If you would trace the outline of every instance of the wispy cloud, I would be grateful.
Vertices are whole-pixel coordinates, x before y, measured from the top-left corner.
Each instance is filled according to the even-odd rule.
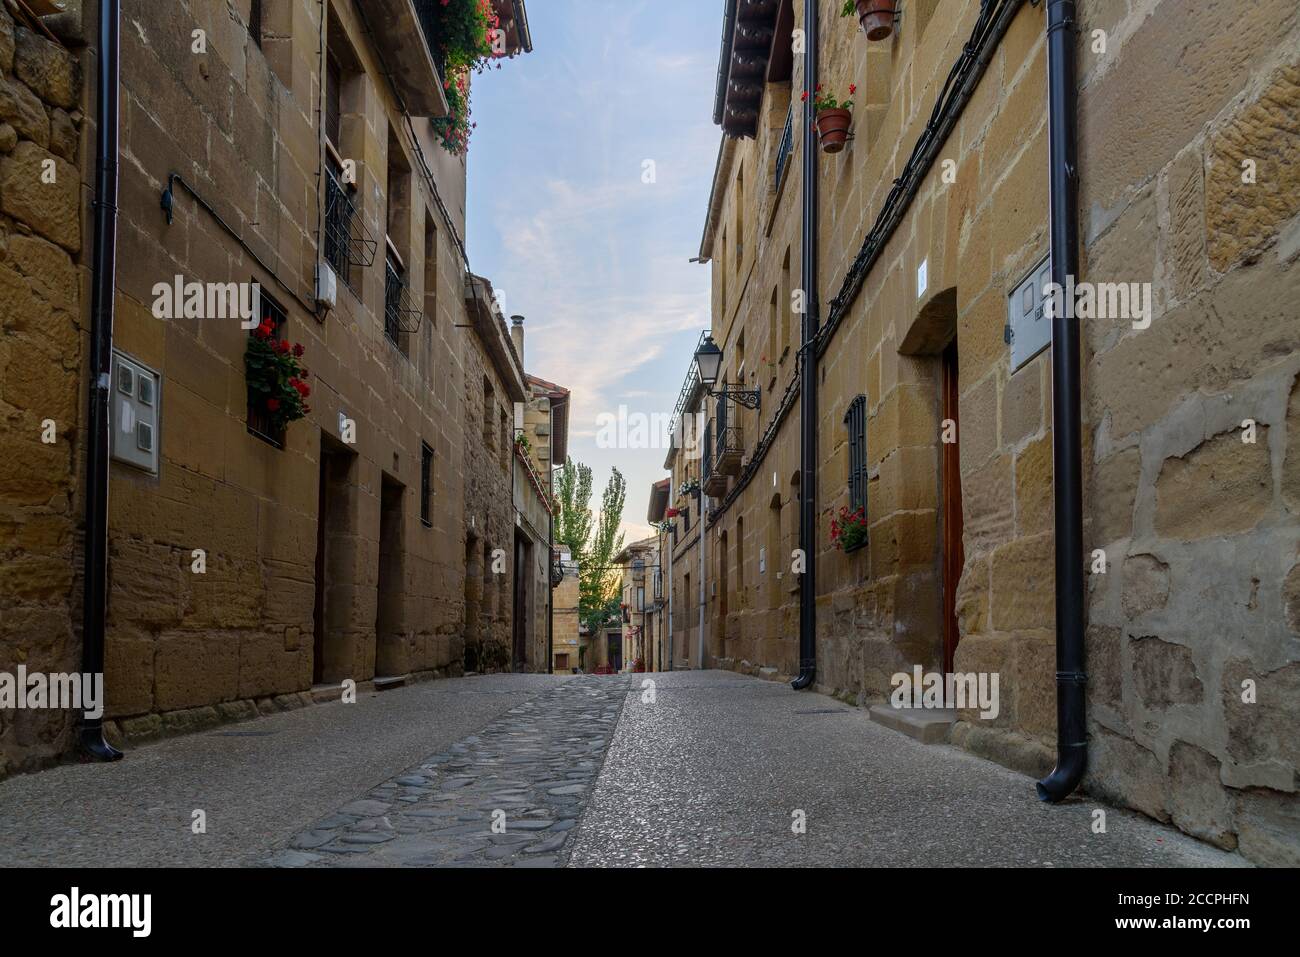
[[[663,475],[664,450],[604,450],[596,446],[596,417],[624,403],[643,413],[670,412],[700,329],[708,325],[709,271],[688,261],[698,249],[719,134],[710,122],[720,20],[713,4],[636,2],[594,6],[581,0],[551,0],[529,10],[536,51],[482,77],[475,88],[474,109],[479,124],[471,150],[468,236],[472,261],[506,296],[508,310],[525,314],[527,370],[572,389],[570,454],[597,469],[597,492],[610,468],[618,467],[629,481],[625,528],[630,539],[650,533],[645,520],[649,485]]]

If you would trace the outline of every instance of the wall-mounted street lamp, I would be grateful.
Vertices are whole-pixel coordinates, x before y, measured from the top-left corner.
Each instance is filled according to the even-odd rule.
[[[707,335],[694,356],[701,383],[710,396],[731,398],[744,407],[753,410],[760,409],[761,389],[748,390],[736,389],[724,386],[721,390],[715,391],[712,387],[716,383],[723,357],[722,351],[714,342],[711,337]]]

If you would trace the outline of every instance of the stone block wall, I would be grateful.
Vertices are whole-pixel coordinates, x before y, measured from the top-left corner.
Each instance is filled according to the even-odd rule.
[[[463,405],[464,513],[469,521],[469,547],[478,554],[478,572],[476,614],[466,609],[465,669],[480,672],[509,670],[511,666],[514,523],[512,496],[513,407],[487,353],[475,338],[464,349]]]
[[[481,398],[484,379],[506,392],[476,336],[465,333],[465,269],[454,237],[464,232],[465,164],[439,148],[423,123],[407,128],[355,6],[329,4],[326,42],[347,54],[339,150],[357,163],[357,215],[379,247],[374,266],[352,268],[331,312],[317,316],[315,290],[320,213],[318,107],[322,5],[312,0],[268,4],[261,45],[248,31],[249,0],[196,0],[187,4],[124,0],[122,39],[122,134],[116,346],[160,375],[159,474],[112,463],[106,690],[110,731],[132,737],[184,730],[308,702],[313,684],[405,673],[417,678],[461,673],[468,632],[510,648],[510,571],[485,583],[481,536],[511,554],[513,519],[508,455],[484,459]],[[79,476],[84,473],[82,359],[88,322],[82,237],[90,215],[90,132],[77,57],[19,27],[0,9],[0,392],[13,476],[0,493],[4,588],[0,589],[1,663],[68,671],[77,665]],[[154,285],[177,277],[196,282],[256,282],[286,313],[285,338],[304,345],[313,412],[289,426],[281,449],[248,432],[243,358],[247,334],[236,320],[155,318]],[[0,715],[0,774],[58,756],[69,743],[67,716],[52,712],[37,721]],[[387,229],[425,306],[420,328],[391,341],[384,333],[384,236]],[[325,522],[324,661],[316,662],[316,564],[322,470],[330,504]],[[429,522],[420,521],[421,449],[433,449]],[[94,5],[82,6],[64,27],[73,36],[93,35]],[[175,218],[168,224],[159,197],[172,184]],[[39,424],[56,422],[57,442],[40,444]],[[46,187],[38,179],[48,157],[57,178]],[[442,206],[420,171],[428,163]],[[195,549],[203,551],[206,570],[194,571]],[[482,601],[486,584],[506,600]]]
[[[1300,402],[1297,302],[1297,10],[1286,1],[1224,6],[1208,0],[1084,0],[1079,4],[1080,142],[1083,281],[1151,283],[1152,325],[1134,330],[1131,319],[1083,320],[1086,522],[1089,549],[1105,550],[1106,572],[1088,577],[1092,790],[1263,862],[1295,861],[1296,622],[1300,591],[1294,425]],[[860,703],[884,700],[892,673],[942,665],[941,346],[956,338],[964,564],[956,594],[956,671],[998,673],[1001,701],[996,719],[962,711],[953,742],[1033,775],[1050,770],[1055,752],[1054,552],[1050,348],[1013,371],[1007,341],[1008,297],[1048,253],[1045,10],[1022,4],[971,98],[820,360],[817,688]],[[854,136],[842,154],[819,157],[822,318],[898,177],[973,26],[980,5],[943,2],[906,9],[891,40],[869,44],[850,23],[823,11],[820,82],[838,94],[857,83]],[[713,336],[725,350],[724,377],[762,391],[762,413],[741,412],[748,456],[793,376],[780,309],[798,280],[799,111],[795,115],[794,179],[776,186],[775,147],[790,96],[784,84],[768,84],[758,135],[724,150],[713,242]],[[798,402],[750,482],[708,533],[710,660],[757,675],[788,678],[797,667],[797,582],[773,583],[766,555],[798,545]],[[866,396],[869,546],[846,556],[829,545],[829,518],[848,500],[845,410],[856,395]],[[696,573],[694,550],[678,557],[676,588]],[[1255,705],[1240,700],[1247,680],[1258,696]]]
[[[111,508],[112,578],[107,674],[110,713],[134,732],[156,728],[155,714],[304,692],[313,682],[318,489],[323,453],[333,451],[349,464],[336,479],[340,514],[331,518],[326,622],[334,644],[324,681],[367,680],[381,673],[445,673],[459,669],[464,595],[455,542],[463,541],[457,393],[447,387],[457,376],[457,338],[448,332],[459,316],[462,276],[446,225],[420,182],[392,240],[408,258],[413,288],[425,288],[425,270],[438,268],[434,311],[400,349],[383,335],[383,256],[339,284],[338,305],[322,322],[313,313],[319,148],[315,124],[320,6],[301,2],[281,4],[268,24],[269,46],[259,47],[248,34],[241,5],[214,0],[157,11],[149,4],[127,2],[123,14],[124,136],[118,346],[163,375],[162,468],[157,478],[115,465]],[[289,427],[283,451],[246,431],[242,333],[237,324],[212,320],[156,320],[149,310],[153,283],[175,274],[202,281],[256,278],[289,315],[285,336],[304,345],[313,388],[311,417]],[[357,161],[359,215],[372,236],[383,237],[387,220],[389,149],[403,150],[398,167],[416,169],[415,157],[362,26],[345,7],[328,24],[329,41],[352,49],[360,67],[345,83],[340,149]],[[397,489],[398,525],[389,527],[403,554],[383,595],[378,587],[384,484]],[[176,220],[168,226],[156,203],[170,173],[180,173],[232,228],[228,232],[182,188],[176,188]],[[434,448],[432,528],[419,522],[421,442]],[[208,572],[198,577],[188,569],[192,548],[206,549]],[[355,444],[342,442],[341,418],[355,423]],[[206,30],[207,52],[193,52],[193,30]],[[424,251],[426,220],[442,248]]]
[[[83,197],[93,179],[91,125],[84,120],[87,93],[80,49],[63,46],[16,23],[7,8],[0,4],[0,672],[13,673],[20,664],[30,671],[65,673],[81,671],[78,565],[78,442],[87,400],[80,378],[86,341],[83,296],[87,273]],[[75,725],[72,713],[56,710],[0,710],[0,776],[38,767],[70,744]]]
[[[1230,10],[1201,0],[1176,5],[1135,0],[1089,11],[1112,39],[1105,54],[1085,53],[1081,107],[1084,226],[1088,273],[1111,280],[1152,282],[1155,304],[1149,329],[1118,322],[1084,324],[1089,354],[1084,412],[1092,437],[1087,507],[1089,547],[1105,558],[1107,572],[1089,578],[1091,789],[1264,864],[1300,863],[1300,801],[1296,792],[1300,731],[1300,622],[1294,612],[1300,579],[1300,454],[1300,323],[1296,319],[1300,246],[1300,129],[1300,14],[1292,3],[1258,3]],[[1140,87],[1147,98],[1140,115],[1120,106]],[[1188,68],[1168,71],[1169,50]],[[1151,114],[1167,118],[1153,128],[1141,119]]]

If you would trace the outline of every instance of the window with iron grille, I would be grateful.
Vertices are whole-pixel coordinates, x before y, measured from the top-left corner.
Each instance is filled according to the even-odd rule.
[[[433,449],[427,444],[422,442],[421,453],[420,515],[422,524],[426,527],[432,527],[431,510]]]
[[[250,390],[247,400],[247,432],[278,449],[283,449],[285,440],[285,431],[282,427],[278,429],[272,424],[270,414],[258,404]],[[287,321],[287,315],[283,307],[276,302],[262,289],[260,296],[260,320],[264,323],[269,321],[273,330],[271,338],[276,340],[284,338],[283,332]]]
[[[351,189],[342,183],[342,170],[331,156],[326,166],[326,193],[324,239],[324,255],[327,262],[338,277],[351,288],[352,282],[351,267],[352,263],[351,246],[356,209],[351,193]]]
[[[849,453],[849,473],[848,478],[849,506],[852,512],[867,505],[867,455],[865,422],[866,418],[866,397],[860,394],[851,403],[844,419],[848,431]]]
[[[401,309],[401,297],[406,285],[401,266],[389,251],[386,260],[386,275],[384,329],[386,338],[402,349],[402,332],[399,317]]]
[[[788,112],[782,137],[779,143],[777,153],[775,165],[775,175],[774,188],[779,188],[793,150],[793,104]]]

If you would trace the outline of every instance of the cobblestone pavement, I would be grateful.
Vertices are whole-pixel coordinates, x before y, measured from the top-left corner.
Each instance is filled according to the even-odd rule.
[[[379,867],[482,866],[554,867],[565,864],[572,848],[571,835],[598,774],[627,693],[628,677],[579,677],[509,710],[481,730],[378,786],[319,821],[260,863],[284,867],[359,866]]]
[[[826,697],[728,672],[656,673],[654,702],[630,693],[596,789],[581,822],[571,860],[573,866],[740,865],[753,866],[1241,866],[1241,860],[1136,814],[1113,809],[1086,797],[1051,807],[1036,800],[1031,779],[949,746],[927,746],[870,721],[865,712]],[[1106,833],[1093,833],[1094,810],[1106,810]],[[793,826],[801,816],[805,833],[796,833]]]
[[[0,866],[53,864],[66,866],[249,865],[312,867],[741,865],[746,866],[1241,866],[1241,860],[1136,814],[1107,807],[1085,796],[1052,808],[1037,801],[1029,778],[947,746],[926,746],[870,722],[865,712],[823,696],[725,672],[679,673],[598,677],[499,675],[433,682],[366,696],[357,705],[327,704],[133,749],[113,765],[69,765],[0,782]],[[207,833],[191,832],[193,809],[206,811]],[[1096,810],[1106,811],[1106,832],[1093,832]],[[652,699],[641,685],[654,681]]]
[[[504,712],[566,682],[563,676],[500,674],[428,682],[360,696],[356,704],[324,704],[129,748],[124,760],[110,764],[70,764],[0,781],[0,866],[232,866],[264,854],[317,819],[405,767],[478,731]],[[206,832],[194,834],[191,815],[200,808],[206,815]]]

